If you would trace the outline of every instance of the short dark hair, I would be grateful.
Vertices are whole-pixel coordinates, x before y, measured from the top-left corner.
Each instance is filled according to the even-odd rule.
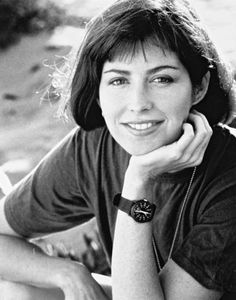
[[[193,86],[197,86],[201,81],[205,73],[209,70],[211,75],[208,91],[205,97],[195,108],[206,116],[210,124],[212,125],[229,120],[232,112],[232,99],[228,96],[233,85],[233,78],[229,70],[221,59],[213,43],[200,22],[198,17],[187,1],[183,0],[118,0],[102,13],[90,21],[87,26],[87,31],[77,56],[77,65],[72,82],[70,99],[68,103],[73,117],[77,124],[86,130],[91,130],[105,125],[98,102],[99,87],[102,69],[105,61],[110,60],[117,55],[125,55],[131,52],[135,53],[136,47],[141,44],[143,46],[150,41],[161,47],[175,52],[189,73]]]

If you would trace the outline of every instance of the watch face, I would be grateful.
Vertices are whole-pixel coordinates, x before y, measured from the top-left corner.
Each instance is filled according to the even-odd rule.
[[[147,222],[151,220],[154,214],[155,209],[155,205],[151,203],[144,199],[140,200],[139,200],[132,205],[130,212],[131,217],[133,217],[135,221],[140,222],[140,223]]]

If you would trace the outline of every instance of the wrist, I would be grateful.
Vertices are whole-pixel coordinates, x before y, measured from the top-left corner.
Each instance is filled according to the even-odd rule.
[[[152,189],[152,182],[149,180],[145,180],[141,178],[133,177],[126,173],[125,175],[124,182],[121,194],[122,196],[123,197],[132,201],[139,199],[145,198],[151,200],[152,198],[150,192]]]
[[[153,218],[155,212],[156,206],[155,204],[151,203],[146,199],[136,199],[136,201],[131,201],[128,199],[123,197],[119,194],[118,194],[114,197],[113,202],[113,204],[120,210],[126,213],[137,222],[139,223],[143,223],[150,222]]]
[[[144,198],[148,198],[148,196],[150,188],[150,183],[149,181],[144,179],[137,176],[134,176],[127,171],[125,175],[124,180],[122,191],[122,197],[126,198],[132,201],[137,199]]]

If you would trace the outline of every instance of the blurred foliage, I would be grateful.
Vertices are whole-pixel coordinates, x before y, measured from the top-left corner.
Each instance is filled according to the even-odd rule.
[[[66,25],[71,26],[77,27],[84,28],[89,21],[91,19],[87,17],[73,15],[69,15],[66,20],[65,23]]]
[[[64,23],[66,13],[63,9],[59,7],[54,3],[48,1],[43,4],[38,1],[26,0],[0,0],[0,50],[4,50],[13,45],[17,43],[22,36],[29,35],[34,35],[44,31],[52,31],[58,26]]]

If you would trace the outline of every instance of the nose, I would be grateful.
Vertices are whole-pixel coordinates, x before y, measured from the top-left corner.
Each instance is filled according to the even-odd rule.
[[[146,111],[150,110],[153,106],[153,104],[150,98],[150,94],[149,96],[144,87],[137,87],[130,93],[129,102],[129,110],[135,112],[139,112]]]

